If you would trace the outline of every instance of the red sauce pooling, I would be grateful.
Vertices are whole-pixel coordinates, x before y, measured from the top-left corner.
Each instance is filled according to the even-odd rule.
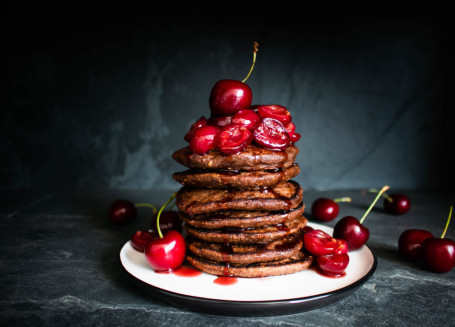
[[[222,276],[218,276],[213,282],[214,284],[223,285],[232,285],[236,283],[237,283],[238,280],[237,277]]]
[[[337,275],[333,274],[327,274],[322,271],[316,266],[312,266],[312,267],[308,269],[310,269],[314,271],[321,276],[328,278],[341,278],[345,276],[346,274],[346,272],[344,272],[340,274]]]
[[[178,276],[185,277],[196,277],[202,274],[202,272],[193,268],[186,266],[180,266],[180,267],[174,270],[173,273]]]

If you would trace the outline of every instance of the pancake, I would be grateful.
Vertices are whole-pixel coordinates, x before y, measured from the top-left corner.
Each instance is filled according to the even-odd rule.
[[[230,263],[221,263],[205,259],[195,255],[189,252],[187,256],[187,260],[191,265],[200,270],[213,275],[222,276],[231,276],[249,278],[263,277],[290,274],[308,269],[313,261],[313,256],[306,256],[303,252],[299,252],[294,256],[279,260],[256,263],[245,265]]]
[[[252,245],[238,244],[232,244],[210,243],[202,241],[193,237],[187,237],[186,240],[189,251],[200,257],[213,261],[229,263],[248,264],[259,262],[264,262],[284,259],[295,255],[299,252],[303,245],[302,233],[295,233],[263,245],[251,244]]]
[[[211,171],[190,169],[184,172],[174,173],[172,178],[183,185],[195,187],[218,188],[233,188],[248,189],[272,186],[281,182],[287,181],[296,176],[300,173],[300,168],[298,164],[295,163],[288,168],[282,169],[255,171],[235,171],[231,170],[217,171]]]
[[[216,149],[212,150],[205,154],[199,155],[194,153],[187,147],[180,149],[173,153],[172,157],[181,164],[189,168],[219,170],[217,169],[254,171],[261,170],[269,170],[287,168],[293,164],[296,157],[299,152],[299,148],[294,145],[292,145],[281,151],[276,151],[260,147],[259,145],[250,144],[238,153],[230,155],[225,155]]]
[[[287,211],[275,211],[271,212],[263,211],[252,211],[230,210],[205,213],[191,217],[179,212],[179,216],[182,221],[194,227],[210,229],[228,228],[247,228],[281,224],[287,220],[291,220],[301,216],[303,214],[305,206],[302,201],[298,207]]]
[[[223,210],[240,210],[263,211],[273,211],[290,210],[298,207],[302,201],[303,191],[300,185],[293,180],[277,184],[271,187],[257,190],[221,189],[216,189],[194,188],[184,186],[177,192],[176,199],[176,204],[179,211],[191,217],[198,214]]]
[[[187,234],[194,237],[207,242],[235,244],[255,244],[253,243],[263,244],[271,242],[291,234],[297,233],[304,228],[308,221],[305,217],[302,216],[295,219],[287,221],[281,224],[255,228],[232,228],[212,229],[196,228],[184,223],[184,228]]]

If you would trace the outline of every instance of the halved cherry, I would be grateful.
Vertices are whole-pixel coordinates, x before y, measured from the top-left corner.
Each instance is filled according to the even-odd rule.
[[[343,276],[347,267],[349,263],[350,259],[348,254],[334,254],[330,255],[325,255],[316,257],[316,261],[318,266],[322,273],[326,274],[330,276],[337,277]]]
[[[254,110],[250,109],[245,109],[237,112],[232,118],[232,123],[240,125],[252,130],[257,126],[260,121],[260,117],[258,115]]]
[[[208,124],[208,120],[203,116],[201,116],[197,121],[192,124],[189,130],[184,137],[184,139],[188,142],[189,142],[193,134],[196,129],[204,126]]]
[[[252,132],[248,129],[246,127],[235,124],[230,124],[224,127],[223,127],[218,136],[217,147],[222,153],[227,154],[234,154],[239,152],[248,145],[252,142],[253,136]]]
[[[219,133],[220,129],[214,126],[208,125],[196,129],[193,134],[189,144],[190,149],[193,153],[200,154],[204,154],[216,147],[216,139]]]
[[[232,117],[233,116],[225,116],[215,117],[211,116],[208,120],[208,125],[211,125],[221,128],[231,123]]]
[[[292,117],[290,113],[284,106],[278,105],[262,105],[258,107],[258,113],[261,118],[271,118],[275,119],[279,121],[285,126],[286,126],[292,121]]]
[[[301,136],[301,134],[295,132],[290,138],[292,143],[295,143],[300,140]]]
[[[282,150],[286,148],[290,143],[290,137],[282,123],[280,121],[270,118],[264,118],[262,121],[254,131],[254,140],[260,145],[264,147],[278,150]]]
[[[154,231],[142,231],[138,230],[133,236],[130,240],[130,243],[134,249],[138,250],[136,251],[144,252],[145,248],[145,247],[151,240],[159,238],[159,234]]]
[[[334,250],[334,254],[347,254],[349,249],[348,250],[348,245],[346,241],[342,239],[336,239],[337,243],[336,249]]]
[[[292,138],[293,134],[294,135],[296,127],[294,123],[290,122],[292,123],[287,124],[285,127],[290,137]]]
[[[337,246],[337,240],[327,233],[321,230],[316,229],[305,233],[303,237],[304,245],[308,252],[316,256],[333,254]]]

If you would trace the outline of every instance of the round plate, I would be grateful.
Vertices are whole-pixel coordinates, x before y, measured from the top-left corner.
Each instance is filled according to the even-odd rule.
[[[154,296],[173,305],[196,311],[210,314],[230,316],[264,316],[289,314],[311,310],[332,304],[349,295],[364,283],[375,271],[377,264],[377,259],[374,253],[365,245],[361,249],[349,252],[350,261],[346,271],[346,275],[340,278],[331,278],[322,276],[312,269],[307,270],[293,274],[260,278],[237,278],[237,283],[230,285],[220,285],[213,282],[218,277],[204,273],[194,277],[179,276],[172,273],[166,274],[154,272],[146,261],[144,254],[135,250],[128,241],[122,248],[120,252],[120,261],[127,273],[132,276],[134,281],[139,283],[142,290],[145,284]],[[313,223],[308,223],[315,229],[320,229],[332,235],[333,229],[327,226]]]

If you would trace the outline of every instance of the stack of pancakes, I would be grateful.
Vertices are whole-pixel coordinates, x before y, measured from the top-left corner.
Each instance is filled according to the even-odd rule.
[[[172,155],[175,160],[190,169],[183,172],[175,173],[172,178],[184,186],[177,192],[176,201],[180,218],[184,221],[188,248],[187,261],[200,270],[217,276],[260,277],[288,274],[307,269],[312,261],[312,257],[306,255],[301,250],[303,246],[302,233],[307,221],[302,215],[305,206],[302,200],[303,191],[300,185],[291,179],[300,173],[299,165],[294,162],[299,150],[294,144],[281,151],[275,151],[251,144],[238,153],[231,155],[225,155],[214,149],[203,155],[194,154],[187,148],[180,149]]]

